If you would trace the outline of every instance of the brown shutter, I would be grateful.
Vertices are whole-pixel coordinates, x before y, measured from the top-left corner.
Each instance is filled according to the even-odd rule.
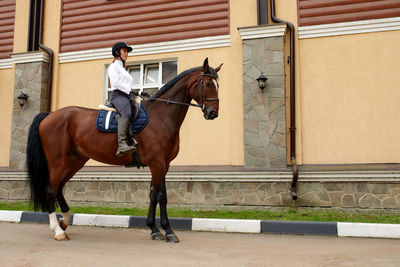
[[[16,0],[2,0],[0,3],[0,59],[9,58],[13,50],[14,25]]]
[[[70,0],[63,0],[61,40],[61,52],[66,52],[111,47],[116,41],[124,41],[130,45],[187,39],[193,38],[229,34],[229,7],[228,0],[137,0],[133,1],[109,0],[86,0],[82,1]]]
[[[346,22],[361,20],[395,17],[400,16],[400,0],[298,0],[299,16],[299,26],[306,26],[331,23]]]

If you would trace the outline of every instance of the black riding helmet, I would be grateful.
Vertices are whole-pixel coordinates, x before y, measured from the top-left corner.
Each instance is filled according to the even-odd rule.
[[[119,57],[120,55],[120,49],[125,48],[130,52],[133,50],[132,47],[128,46],[126,43],[122,42],[118,42],[114,44],[112,48],[112,55],[115,57]]]

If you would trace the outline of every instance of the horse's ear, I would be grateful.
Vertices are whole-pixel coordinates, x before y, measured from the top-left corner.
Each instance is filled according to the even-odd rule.
[[[209,71],[208,57],[204,60],[203,67],[203,71],[204,73],[208,73]]]
[[[222,62],[216,69],[215,67],[215,71],[218,72],[221,68],[223,64]]]

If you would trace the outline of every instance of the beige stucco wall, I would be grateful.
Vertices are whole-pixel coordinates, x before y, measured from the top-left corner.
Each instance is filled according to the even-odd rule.
[[[302,114],[303,163],[307,164],[368,163],[400,163],[400,144],[398,140],[400,132],[400,120],[398,114],[400,99],[400,76],[397,72],[400,68],[400,54],[398,47],[400,40],[400,31],[382,32],[300,40],[300,85],[302,104]]]
[[[0,128],[0,166],[8,166],[9,164],[10,142],[12,119],[13,92],[14,78],[14,72],[12,68],[8,69],[0,69],[0,107],[1,121],[2,125]]]
[[[0,166],[8,166],[9,164],[10,145],[11,139],[12,111],[13,99],[14,77],[14,65],[13,68],[4,69],[0,69],[0,112],[2,119],[2,127],[0,127]],[[29,1],[21,0],[16,0],[16,7],[14,33],[14,39],[13,50],[15,53],[20,52],[25,52],[27,45],[28,26],[29,10]]]
[[[400,56],[396,44],[400,43],[400,31],[395,31],[306,39],[297,39],[297,1],[276,1],[276,16],[291,22],[296,26],[296,138],[297,160],[299,164],[380,163],[400,163],[400,144],[397,140],[400,130],[397,108],[400,98],[400,76],[396,73],[400,66]],[[216,68],[221,62],[225,63],[220,72],[220,117],[213,121],[205,121],[199,109],[190,108],[181,131],[181,150],[173,165],[242,165],[244,161],[243,156],[243,131],[242,54],[241,39],[236,27],[256,26],[257,12],[256,1],[230,0],[231,46],[229,47],[129,57],[128,62],[138,62],[168,58],[178,58],[178,72],[201,65],[205,57],[209,57],[210,64]],[[70,105],[77,105],[94,108],[104,100],[104,68],[112,59],[58,64],[58,56],[61,1],[46,1],[45,10],[43,43],[55,52],[53,84],[51,105],[54,110]],[[8,166],[14,78],[13,69],[2,69],[0,73],[1,88],[0,95],[0,109],[3,115],[3,122],[10,126],[0,128],[0,166]],[[29,10],[29,1],[17,0],[14,46],[14,52],[26,52]],[[99,165],[91,161],[87,165]]]
[[[397,110],[400,102],[400,77],[397,73],[400,66],[400,53],[397,47],[400,40],[400,31],[391,31],[375,33],[368,33],[298,40],[297,13],[296,1],[276,1],[276,17],[292,22],[296,28],[296,140],[297,160],[299,164],[351,164],[374,163],[400,163],[400,145],[397,140],[400,133],[400,121]]]
[[[178,58],[178,73],[190,68],[201,65],[207,56],[211,66],[217,67],[220,63],[224,63],[219,75],[219,82],[220,86],[219,95],[221,100],[219,117],[213,121],[206,121],[199,109],[190,108],[181,130],[181,148],[178,157],[173,161],[172,165],[243,165],[243,127],[242,123],[243,117],[242,73],[241,58],[242,51],[241,40],[237,27],[254,25],[256,21],[254,15],[256,11],[256,1],[250,5],[242,1],[234,0],[230,2],[231,36],[231,46],[227,47],[158,54],[141,56],[129,56],[127,63],[141,62],[148,60],[156,60],[166,58]],[[96,108],[98,104],[103,102],[104,91],[104,71],[105,65],[111,63],[112,59],[59,64],[57,83],[53,99],[56,103],[55,109],[70,105],[75,105]],[[89,161],[87,165],[100,165],[96,162]]]
[[[22,0],[16,0],[15,16],[14,31],[14,37],[13,52],[15,53],[26,52],[27,50],[28,33],[29,23],[29,9],[30,1]]]
[[[0,97],[0,111],[2,115],[2,121],[3,125],[0,129],[0,167],[8,167],[9,161],[11,131],[12,113],[14,81],[14,67],[7,69],[0,69],[0,80],[1,84]],[[53,88],[56,88],[57,79],[59,38],[60,20],[61,1],[45,1],[45,14],[44,21],[45,25],[43,35],[43,43],[52,49],[55,55],[54,68]],[[26,52],[27,50],[29,19],[29,1],[23,0],[17,0],[16,5],[13,52],[16,53]],[[55,108],[56,93],[52,101],[52,110],[56,109]]]

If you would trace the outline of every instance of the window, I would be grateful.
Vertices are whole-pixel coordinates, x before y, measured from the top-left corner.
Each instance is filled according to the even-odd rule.
[[[174,78],[177,74],[177,60],[166,60],[166,61],[143,63],[139,64],[131,63],[127,63],[127,70],[133,78],[133,84],[132,89],[135,89],[141,92],[145,92],[153,96],[165,83]],[[110,99],[112,91],[110,83],[108,79],[108,64],[105,71],[105,81],[106,86],[105,95],[105,99],[111,100]]]

